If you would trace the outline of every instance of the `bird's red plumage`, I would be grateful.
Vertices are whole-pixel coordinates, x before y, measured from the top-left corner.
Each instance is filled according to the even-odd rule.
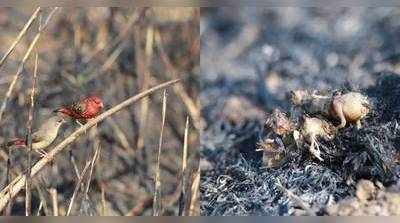
[[[90,119],[96,117],[100,112],[103,107],[103,103],[101,99],[97,96],[89,96],[80,101],[69,106],[61,107],[61,108],[56,110],[56,111],[64,114],[78,120],[83,119]]]

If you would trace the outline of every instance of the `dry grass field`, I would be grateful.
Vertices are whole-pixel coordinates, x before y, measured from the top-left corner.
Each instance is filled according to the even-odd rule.
[[[33,111],[33,131],[45,120],[54,115],[53,110],[91,94],[101,97],[105,105],[103,111],[116,108],[119,103],[150,88],[171,80],[180,79],[180,81],[145,95],[140,100],[136,98],[118,112],[105,115],[83,126],[71,121],[64,125],[55,141],[46,150],[49,155],[43,158],[32,151],[32,165],[39,164],[31,169],[32,175],[27,192],[24,184],[28,161],[29,150],[2,148],[0,152],[0,204],[3,215],[23,215],[27,212],[36,215],[198,215],[197,190],[199,182],[198,153],[199,106],[197,101],[199,65],[199,10],[194,8],[46,8],[34,9],[0,8],[0,100],[0,143],[6,142],[15,137],[25,137],[27,133],[29,111]],[[31,195],[31,207],[25,205],[26,194]],[[31,110],[31,96],[34,79],[35,83],[33,102],[34,106]],[[70,140],[63,146],[64,139]]]

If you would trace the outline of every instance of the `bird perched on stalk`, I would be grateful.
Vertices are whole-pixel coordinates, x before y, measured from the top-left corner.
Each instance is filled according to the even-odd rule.
[[[55,140],[58,134],[59,129],[65,121],[63,117],[56,115],[46,120],[39,128],[39,129],[32,134],[32,149],[37,152],[43,156],[47,153],[43,150],[46,148]],[[13,147],[20,148],[26,148],[27,144],[25,139],[17,138],[2,144],[3,148]]]
[[[79,101],[73,103],[69,105],[63,106],[55,110],[54,112],[60,113],[73,119],[77,121],[81,124],[82,124],[86,123],[88,119],[91,119],[97,116],[100,112],[104,106],[102,100],[97,96],[88,96]]]

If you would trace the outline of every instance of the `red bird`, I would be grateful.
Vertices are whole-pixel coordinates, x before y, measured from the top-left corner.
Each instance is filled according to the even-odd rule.
[[[55,112],[58,112],[84,123],[89,119],[91,119],[97,116],[100,112],[104,106],[102,101],[100,97],[94,96],[89,96],[81,100],[70,105],[60,107],[60,108],[55,110]]]

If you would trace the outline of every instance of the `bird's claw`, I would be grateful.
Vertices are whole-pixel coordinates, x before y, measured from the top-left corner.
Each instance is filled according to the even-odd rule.
[[[38,150],[35,150],[35,152],[37,152],[40,156],[42,158],[48,155],[48,153],[42,149]]]

